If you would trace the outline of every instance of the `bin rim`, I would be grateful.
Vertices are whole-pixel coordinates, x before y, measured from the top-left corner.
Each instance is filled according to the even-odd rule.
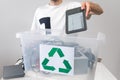
[[[38,37],[38,35],[40,36],[44,36],[48,37],[46,36],[51,37],[59,37],[57,36],[61,37],[74,38],[79,38],[90,39],[94,39],[98,41],[100,41],[104,43],[106,42],[106,37],[104,33],[100,32],[97,33],[96,37],[85,37],[81,36],[83,37],[79,36],[75,36],[63,35],[44,35],[42,34],[38,31],[23,31],[25,32],[20,32],[16,33],[16,38],[24,38],[22,37],[26,34],[37,34]]]

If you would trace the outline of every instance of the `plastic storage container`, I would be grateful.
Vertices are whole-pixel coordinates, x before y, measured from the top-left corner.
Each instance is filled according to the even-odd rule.
[[[98,42],[97,38],[80,37],[68,36],[62,36],[48,35],[44,35],[39,32],[32,32],[29,31],[25,32],[17,33],[17,38],[20,38],[22,47],[24,62],[25,67],[25,71],[29,71],[32,70],[37,72],[41,72],[39,73],[42,74],[47,78],[51,80],[62,80],[60,79],[67,80],[94,80],[95,71],[97,62],[98,48]],[[51,48],[51,47],[53,48],[49,50],[47,56],[46,54],[48,49],[46,48]],[[62,64],[58,62],[63,61]],[[57,58],[53,58],[53,56],[55,57]],[[62,67],[59,66],[63,65],[62,66]],[[52,60],[51,62],[49,61]],[[44,72],[46,73],[43,73]]]

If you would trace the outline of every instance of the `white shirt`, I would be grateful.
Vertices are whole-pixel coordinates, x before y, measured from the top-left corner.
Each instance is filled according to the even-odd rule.
[[[71,9],[78,7],[79,7],[82,5],[78,2],[68,2],[64,0],[63,1],[60,5],[56,6],[52,6],[48,4],[42,7],[40,7],[36,10],[33,21],[31,29],[31,31],[40,31],[42,29],[51,29],[52,34],[58,34],[56,33],[61,34],[57,32],[65,33],[65,18],[66,10]]]

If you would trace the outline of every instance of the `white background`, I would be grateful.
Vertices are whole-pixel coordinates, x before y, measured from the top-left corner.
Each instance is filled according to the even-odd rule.
[[[3,65],[7,65],[14,64],[19,57],[21,57],[22,54],[21,49],[19,45],[19,41],[20,40],[16,39],[15,34],[18,32],[25,31],[30,29],[34,13],[37,7],[46,3],[47,3],[48,0],[0,0],[0,39],[0,75],[2,74],[1,69]],[[106,34],[107,42],[107,46],[101,49],[100,54],[99,56],[103,58],[102,62],[103,62],[110,71],[120,80],[120,62],[119,64],[120,58],[120,38],[119,33],[120,35],[120,26],[119,28],[120,22],[120,14],[119,16],[120,10],[119,11],[120,4],[119,6],[120,1],[118,0],[91,0],[93,1],[100,4],[104,10],[104,14],[98,17],[99,16],[93,16],[88,22],[88,28],[89,32],[93,32],[96,33],[100,31]],[[76,0],[79,1],[81,0]]]

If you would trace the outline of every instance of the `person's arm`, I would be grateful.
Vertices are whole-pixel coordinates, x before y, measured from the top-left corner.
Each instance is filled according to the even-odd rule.
[[[81,4],[82,6],[81,7],[82,9],[86,9],[86,17],[88,20],[91,16],[92,15],[94,14],[99,15],[103,13],[103,9],[97,4],[89,1],[85,2],[82,2]]]

